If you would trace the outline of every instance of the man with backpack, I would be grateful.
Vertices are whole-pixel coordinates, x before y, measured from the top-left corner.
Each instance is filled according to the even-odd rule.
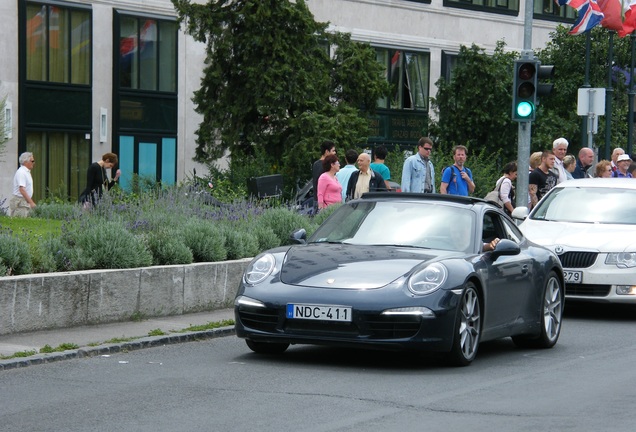
[[[472,173],[470,169],[464,166],[467,155],[467,148],[462,145],[456,145],[453,149],[454,164],[444,169],[440,187],[440,193],[445,194],[450,194],[463,196],[467,196],[475,191],[475,184],[473,180]]]

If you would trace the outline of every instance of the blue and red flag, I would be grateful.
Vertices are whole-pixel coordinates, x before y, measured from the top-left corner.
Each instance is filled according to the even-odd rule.
[[[600,24],[604,17],[604,15],[596,0],[554,0],[560,6],[569,6],[577,10],[577,19],[573,26],[568,33],[572,34],[579,34],[590,31],[591,29]]]

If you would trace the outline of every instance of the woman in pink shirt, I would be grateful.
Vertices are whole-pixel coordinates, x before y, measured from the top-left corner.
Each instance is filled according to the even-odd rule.
[[[325,157],[323,161],[323,172],[318,180],[317,192],[318,202],[318,208],[322,209],[332,204],[338,203],[342,203],[342,187],[336,178],[335,174],[340,170],[340,164],[336,155],[330,154]]]

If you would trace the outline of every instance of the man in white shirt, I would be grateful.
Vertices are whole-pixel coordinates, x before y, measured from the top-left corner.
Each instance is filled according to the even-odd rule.
[[[33,182],[31,172],[35,162],[34,155],[30,152],[25,152],[20,155],[19,160],[20,166],[14,175],[13,184],[13,190],[9,205],[9,215],[15,217],[28,217],[31,210],[37,206],[32,198],[33,194]]]
[[[554,173],[558,175],[557,184],[565,181],[568,179],[566,170],[563,164],[563,160],[567,153],[569,142],[565,138],[561,137],[553,141],[553,152],[555,156]]]

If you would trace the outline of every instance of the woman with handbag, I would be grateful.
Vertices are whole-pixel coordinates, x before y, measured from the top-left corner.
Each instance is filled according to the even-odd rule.
[[[517,179],[517,163],[513,161],[505,165],[503,169],[503,176],[498,180],[499,192],[499,196],[503,204],[504,211],[510,216],[514,208],[514,185],[511,183]]]
[[[510,215],[514,209],[514,186],[512,183],[517,177],[517,166],[516,162],[510,162],[503,167],[503,176],[497,180],[495,190],[498,191],[498,202],[503,208],[506,214]]]

